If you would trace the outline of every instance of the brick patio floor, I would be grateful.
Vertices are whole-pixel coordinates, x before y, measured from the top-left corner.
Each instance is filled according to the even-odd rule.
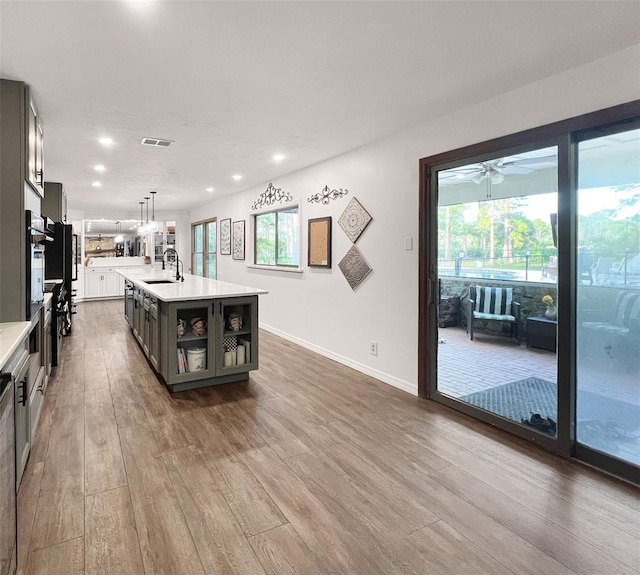
[[[440,328],[439,335],[444,341],[438,345],[438,388],[441,393],[457,398],[473,393],[532,377],[536,377],[551,382],[557,382],[557,355],[553,352],[517,345],[512,338],[497,336],[481,332],[474,333],[474,341],[469,340],[464,327]],[[640,374],[636,371],[630,372],[622,366],[611,364],[599,364],[593,363],[578,366],[578,392],[587,391],[632,405],[640,411]],[[640,465],[640,428],[625,437],[623,441],[608,440],[605,452]],[[578,412],[578,437],[581,438],[580,416]]]

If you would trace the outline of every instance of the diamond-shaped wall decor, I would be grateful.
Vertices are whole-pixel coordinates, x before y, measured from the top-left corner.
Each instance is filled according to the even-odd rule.
[[[358,239],[368,225],[372,220],[371,216],[358,201],[356,198],[352,198],[342,214],[338,222],[340,226],[349,238],[352,243],[356,243]]]
[[[354,291],[369,274],[373,270],[371,268],[355,245],[354,244],[339,263],[339,268]]]

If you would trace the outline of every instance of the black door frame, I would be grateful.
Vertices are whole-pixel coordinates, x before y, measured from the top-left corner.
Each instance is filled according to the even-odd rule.
[[[576,292],[575,251],[577,226],[576,203],[577,175],[577,143],[599,132],[624,130],[640,121],[640,100],[602,110],[421,159],[419,163],[419,316],[418,396],[436,401],[522,437],[564,457],[575,457],[633,482],[637,482],[637,467],[576,443],[575,436],[576,345],[575,340],[576,311],[574,306]],[[521,425],[437,392],[437,176],[438,171],[461,165],[549,146],[558,146],[558,260],[562,262],[564,273],[558,275],[558,295],[572,304],[559,306],[558,327],[558,432],[556,438],[537,433]]]

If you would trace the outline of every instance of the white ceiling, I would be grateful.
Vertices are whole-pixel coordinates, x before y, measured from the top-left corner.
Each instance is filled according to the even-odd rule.
[[[640,3],[635,1],[387,2],[316,2],[74,1],[1,1],[0,6],[0,76],[30,83],[45,127],[45,180],[65,183],[71,209],[85,210],[88,216],[139,218],[139,200],[156,189],[156,211],[189,210],[218,198],[277,178],[406,128],[640,43]],[[145,136],[175,140],[169,148],[144,147],[138,142]],[[102,147],[96,140],[106,134],[116,141],[111,148]],[[108,169],[102,176],[92,170],[98,162]],[[271,158],[281,152],[287,158],[277,165]],[[103,184],[99,190],[90,185],[98,178]],[[241,182],[234,182],[231,174],[243,174]]]

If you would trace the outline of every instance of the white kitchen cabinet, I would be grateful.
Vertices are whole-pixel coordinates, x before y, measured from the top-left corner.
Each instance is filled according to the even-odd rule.
[[[84,299],[96,298],[119,297],[124,295],[124,279],[115,271],[111,268],[89,268],[84,272],[85,284]]]
[[[75,290],[75,301],[82,301],[85,297],[85,279],[84,268],[81,266],[79,266],[78,271],[78,276],[77,281],[72,282],[72,289]]]

